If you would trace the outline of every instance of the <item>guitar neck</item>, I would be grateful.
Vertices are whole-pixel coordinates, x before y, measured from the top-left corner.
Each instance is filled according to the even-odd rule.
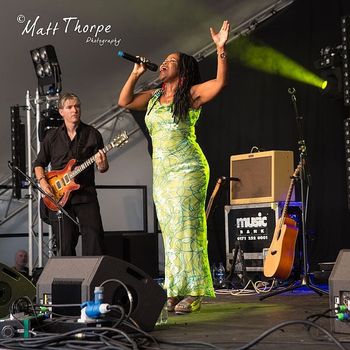
[[[96,154],[88,159],[78,166],[75,167],[69,174],[69,178],[72,179],[74,178],[84,170],[95,162],[95,157],[97,154],[96,152]],[[102,150],[104,154],[105,154],[113,148],[113,143],[109,143],[109,144],[105,146]]]
[[[293,177],[290,184],[287,195],[284,207],[281,215],[282,221],[283,221],[286,215],[288,208],[291,197],[292,191],[293,191],[294,183],[294,177]]]
[[[293,174],[292,177],[288,191],[285,203],[281,216],[281,224],[282,224],[286,215],[289,204],[291,198],[292,192],[293,189],[296,176],[299,174],[301,165],[298,165]]]

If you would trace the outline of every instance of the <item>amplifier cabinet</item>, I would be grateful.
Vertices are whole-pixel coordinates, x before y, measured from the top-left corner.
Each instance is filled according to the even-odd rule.
[[[238,178],[240,181],[231,181],[230,186],[230,205],[236,205],[258,203],[264,203],[284,201],[286,197],[294,170],[293,151],[268,151],[237,155],[230,156],[230,176]],[[294,192],[291,199],[294,200]]]
[[[273,202],[271,203],[249,204],[245,205],[225,206],[225,236],[226,258],[226,264],[227,270],[231,269],[233,254],[236,244],[239,243],[244,258],[247,271],[263,271],[263,261],[272,240],[276,223],[282,212],[284,206],[284,202]],[[290,202],[288,209],[288,215],[296,221],[300,227],[301,215],[301,202]]]

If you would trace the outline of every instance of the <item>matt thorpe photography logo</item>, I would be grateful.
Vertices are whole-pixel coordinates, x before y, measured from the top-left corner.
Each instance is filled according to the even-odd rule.
[[[40,20],[40,16],[38,16],[34,19],[28,19],[23,15],[18,15],[17,22],[24,26],[21,33],[22,36],[54,36],[58,31],[62,31],[66,34],[73,34],[84,35],[85,43],[95,44],[102,46],[106,44],[110,45],[119,46],[121,39],[113,38],[110,37],[112,26],[109,24],[85,24],[81,23],[79,18],[74,16],[62,18],[62,21],[50,22],[44,26]]]

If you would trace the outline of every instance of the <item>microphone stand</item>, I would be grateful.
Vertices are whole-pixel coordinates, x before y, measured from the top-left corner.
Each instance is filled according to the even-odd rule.
[[[211,213],[212,205],[217,194],[220,189],[221,185],[225,183],[228,179],[231,183],[231,181],[240,181],[240,179],[236,177],[228,177],[222,176],[218,178],[213,191],[209,200],[208,203],[206,210],[206,219],[208,220],[210,213]]]
[[[63,214],[67,217],[79,227],[79,223],[62,207],[56,199],[52,197],[48,194],[29,176],[16,166],[11,164],[9,160],[8,165],[12,172],[13,170],[18,171],[27,181],[31,183],[31,185],[47,198],[59,209],[56,213],[56,214],[58,221],[58,236],[59,242],[57,254],[59,256],[61,256],[62,236],[62,232],[63,228],[62,223],[63,217],[62,213]]]
[[[310,280],[307,249],[306,228],[306,218],[309,195],[309,190],[311,183],[311,176],[307,169],[307,152],[303,129],[303,117],[298,112],[296,97],[296,90],[292,87],[287,90],[291,97],[296,118],[296,122],[297,126],[299,139],[298,143],[299,147],[299,161],[300,171],[299,175],[301,199],[301,225],[300,229],[302,237],[302,254],[303,272],[301,278],[297,284],[275,291],[269,293],[259,298],[260,300],[289,291],[292,291],[305,286],[321,296],[324,294],[328,295],[328,292],[312,284]],[[305,185],[306,187],[306,197],[305,194]]]
[[[237,259],[238,255],[242,266],[242,278],[243,284],[247,280],[247,276],[244,261],[243,255],[238,240],[235,244],[235,248],[233,251],[233,260],[231,270],[224,282],[229,285],[233,285],[233,281]],[[234,181],[242,181],[237,177],[230,177],[220,176],[217,180],[213,191],[208,202],[206,210],[206,218],[208,222],[210,216],[213,203],[216,196],[221,188],[221,185],[225,185]]]

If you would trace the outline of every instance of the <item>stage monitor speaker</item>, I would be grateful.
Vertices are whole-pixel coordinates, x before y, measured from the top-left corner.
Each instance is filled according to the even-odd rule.
[[[15,270],[1,263],[0,264],[0,318],[5,318],[10,314],[9,310],[13,302],[22,297],[27,296],[30,300],[34,301],[36,292],[35,286],[25,277],[21,274]]]
[[[330,309],[333,310],[341,305],[343,305],[350,309],[350,249],[344,249],[339,251],[336,261],[329,278],[329,295]],[[339,319],[335,318],[331,318],[331,328],[333,332],[340,333],[345,333],[350,334],[350,320],[345,317],[343,321]],[[335,312],[333,311],[333,316],[335,316]],[[349,315],[349,312],[346,313]]]
[[[268,151],[237,155],[230,156],[230,176],[238,178],[240,181],[231,181],[230,186],[230,204],[234,205],[263,203],[285,201],[294,170],[293,151]],[[294,200],[294,192],[291,199]]]
[[[94,288],[111,279],[118,280],[125,284],[129,290],[133,298],[131,317],[144,331],[152,331],[166,300],[166,293],[152,278],[136,266],[119,259],[108,256],[88,256],[86,257],[56,257],[49,259],[37,283],[37,301],[43,304],[53,303],[53,305],[62,304],[80,304],[86,301],[94,301]],[[104,285],[104,302],[113,305],[121,305],[127,314],[129,311],[130,305],[128,296],[124,287],[115,281],[110,281]],[[80,316],[80,307],[53,307],[53,311],[59,314]]]

